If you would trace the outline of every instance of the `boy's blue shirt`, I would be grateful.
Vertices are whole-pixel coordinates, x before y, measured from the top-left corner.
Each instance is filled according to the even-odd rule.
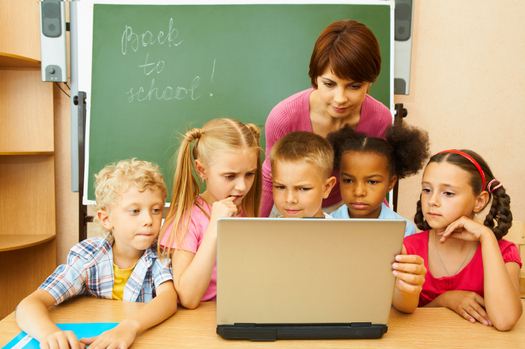
[[[112,294],[114,281],[113,266],[112,239],[98,238],[90,238],[80,242],[71,249],[67,259],[67,263],[59,266],[55,271],[39,288],[49,292],[55,299],[57,304],[78,295],[88,295],[99,298],[112,299]],[[124,301],[139,302],[150,302],[156,295],[156,288],[161,284],[172,279],[171,267],[169,261],[159,261],[155,245],[145,251],[139,260],[126,284],[124,292]]]
[[[383,203],[381,205],[381,211],[379,215],[378,219],[403,219],[407,222],[405,232],[405,237],[415,234],[417,231],[414,223],[401,216],[388,207]],[[339,209],[335,211],[330,214],[333,218],[350,219],[348,208],[345,203]]]

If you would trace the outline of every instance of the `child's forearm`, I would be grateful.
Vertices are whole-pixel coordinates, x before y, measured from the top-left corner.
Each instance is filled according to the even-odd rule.
[[[395,288],[394,293],[392,304],[396,309],[402,312],[407,313],[413,313],[417,307],[419,303],[419,293],[415,294],[408,293]]]
[[[174,274],[174,281],[175,287],[182,305],[187,308],[192,309],[196,308],[200,302],[208,287],[213,271],[216,259],[216,224],[210,223],[202,242],[198,250],[191,260],[188,254],[180,250],[174,252],[173,256]],[[177,277],[179,267],[185,270]],[[178,252],[181,255],[177,256]]]
[[[148,303],[139,311],[123,321],[119,325],[124,325],[134,331],[135,335],[162,322],[177,312],[177,295],[171,282],[167,281],[157,288],[157,296]]]
[[[141,310],[124,320],[114,328],[107,331],[96,337],[86,338],[81,339],[82,343],[91,347],[102,348],[127,348],[131,346],[135,339],[137,334],[156,325],[165,320],[176,312],[177,308],[177,297],[172,282],[168,281],[157,287],[157,296],[143,307]]]
[[[504,263],[498,243],[491,231],[491,234],[483,234],[480,239],[482,250],[484,273],[484,289],[485,307],[490,320],[495,327],[500,330],[509,330],[513,327],[520,317],[522,313],[522,307],[519,292],[519,265],[516,263]]]
[[[18,325],[22,330],[37,340],[40,341],[52,333],[61,331],[51,320],[47,308],[55,302],[54,298],[47,292],[39,289],[21,301],[17,308],[15,317]]]
[[[202,241],[195,255],[181,254],[182,258],[173,257],[174,273],[174,284],[182,305],[191,309],[196,308],[208,288],[216,261],[217,249],[217,220],[222,217],[233,217],[237,214],[239,209],[234,203],[235,197],[231,196],[221,200],[213,202],[210,220]],[[180,265],[176,264],[181,261]]]
[[[425,305],[423,306],[428,307],[444,307],[451,308],[445,304],[446,302],[444,301],[448,292],[446,292],[438,296],[434,299]]]

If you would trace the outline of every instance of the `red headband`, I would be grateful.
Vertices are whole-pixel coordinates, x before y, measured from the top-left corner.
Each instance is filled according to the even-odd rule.
[[[439,152],[436,154],[447,153],[453,153],[458,154],[464,157],[470,161],[476,167],[479,172],[481,176],[483,185],[482,190],[482,191],[485,190],[485,184],[486,184],[485,180],[485,176],[483,171],[481,167],[475,159],[469,155],[463,152],[456,150],[446,150],[444,151]]]

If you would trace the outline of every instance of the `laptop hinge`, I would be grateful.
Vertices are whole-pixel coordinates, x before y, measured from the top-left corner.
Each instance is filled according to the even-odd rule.
[[[226,339],[247,339],[251,341],[274,341],[278,339],[364,339],[381,338],[388,330],[387,326],[383,324],[375,324],[361,322],[340,324],[268,324],[236,323],[233,325],[217,325],[217,334]]]

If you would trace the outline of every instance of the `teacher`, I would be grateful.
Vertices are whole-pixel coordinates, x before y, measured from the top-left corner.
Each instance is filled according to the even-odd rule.
[[[266,158],[262,167],[263,181],[263,194],[261,206],[261,216],[270,216],[273,206],[271,168],[269,154],[276,141],[288,133],[295,131],[307,131],[326,137],[328,133],[337,131],[347,124],[354,130],[371,136],[384,138],[387,127],[392,124],[392,115],[387,107],[367,94],[372,83],[376,81],[381,69],[381,59],[379,45],[372,31],[362,24],[353,20],[343,20],[331,24],[324,30],[316,41],[310,62],[309,75],[313,87],[295,94],[277,104],[270,113],[265,124],[266,144]],[[328,198],[323,201],[323,211],[330,212],[338,208],[342,202],[339,185],[339,175],[333,172],[338,181]]]

